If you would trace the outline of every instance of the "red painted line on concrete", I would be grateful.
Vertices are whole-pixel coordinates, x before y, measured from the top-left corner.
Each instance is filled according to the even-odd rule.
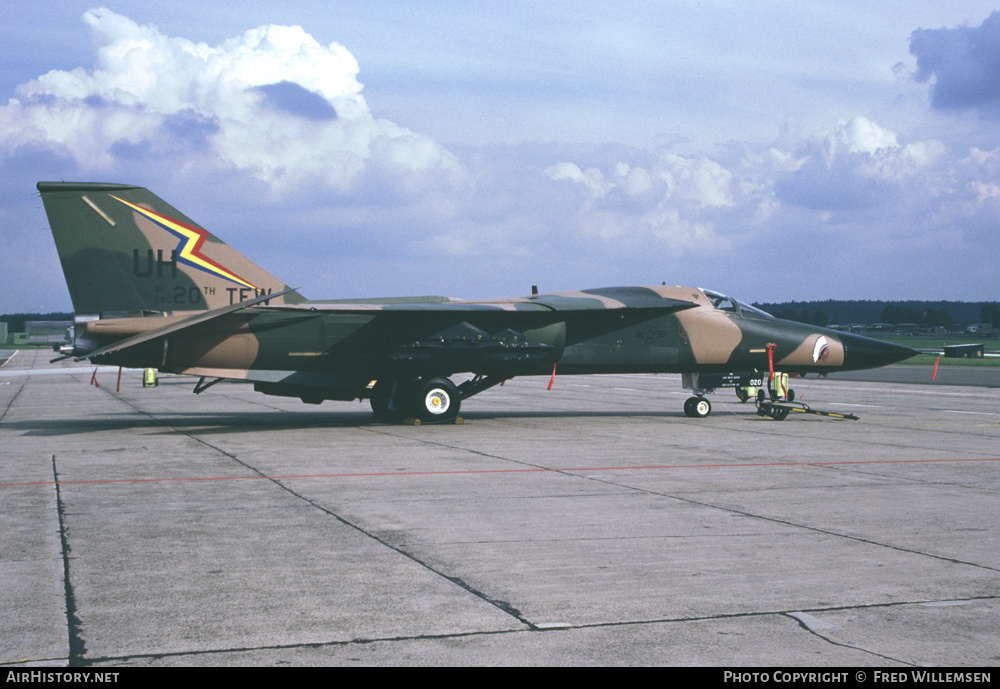
[[[347,473],[335,474],[279,475],[268,476],[260,475],[241,476],[161,478],[103,479],[58,482],[59,486],[98,484],[211,481],[246,480],[280,480],[411,476],[470,475],[528,473],[559,473],[582,472],[728,468],[779,467],[791,468],[848,465],[863,465],[974,462],[1000,462],[1000,458],[985,458],[981,459],[933,459],[805,462],[783,462],[736,464],[664,465],[636,466],[500,469],[397,472]],[[0,484],[0,488],[32,486],[57,485],[54,481]]]

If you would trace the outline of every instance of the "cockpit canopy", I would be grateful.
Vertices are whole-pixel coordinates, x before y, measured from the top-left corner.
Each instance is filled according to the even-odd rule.
[[[760,320],[775,320],[775,317],[759,309],[720,293],[711,290],[703,289],[702,291],[711,302],[716,310],[724,311],[732,314],[738,317],[755,319]]]

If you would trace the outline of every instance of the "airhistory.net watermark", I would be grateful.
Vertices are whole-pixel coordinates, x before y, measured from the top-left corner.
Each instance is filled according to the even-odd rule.
[[[6,673],[5,682],[44,683],[117,683],[120,672],[66,671],[42,671],[8,670]]]

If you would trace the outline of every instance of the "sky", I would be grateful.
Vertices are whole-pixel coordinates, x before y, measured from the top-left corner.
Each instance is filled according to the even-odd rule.
[[[620,285],[683,284],[718,290],[748,302],[831,299],[1000,301],[1000,2],[644,2],[415,2],[286,0],[241,2],[14,0],[0,31],[0,313],[72,310],[36,185],[41,180],[116,182],[143,185],[311,299],[424,295],[485,298]]]

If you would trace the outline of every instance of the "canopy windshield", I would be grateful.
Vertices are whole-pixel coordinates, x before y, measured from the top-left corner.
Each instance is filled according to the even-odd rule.
[[[715,309],[731,313],[739,317],[759,319],[760,320],[775,320],[774,316],[754,307],[723,294],[710,290],[702,290],[705,295],[709,298]]]

